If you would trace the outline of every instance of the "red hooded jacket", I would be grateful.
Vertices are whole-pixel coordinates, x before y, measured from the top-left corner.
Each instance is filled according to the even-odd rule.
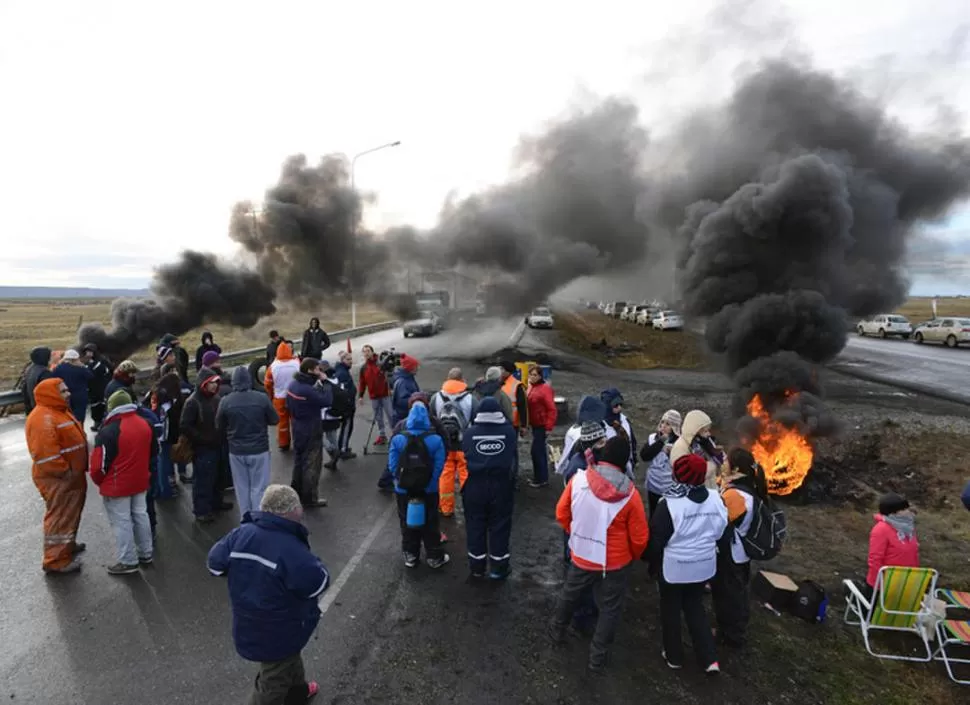
[[[377,399],[389,397],[390,391],[386,377],[384,373],[381,369],[377,359],[366,360],[361,367],[359,375],[358,393],[360,398],[363,398],[366,389],[371,399]]]
[[[870,532],[867,583],[874,588],[880,568],[887,566],[910,567],[919,567],[919,544],[915,534],[910,538],[904,540],[900,538],[896,529],[886,522],[884,516],[875,513],[874,518],[876,523]]]
[[[152,426],[138,414],[136,404],[127,404],[116,409],[107,416],[96,438],[96,444],[91,455],[90,469],[92,480],[99,488],[101,495],[107,497],[127,497],[148,491],[150,479],[149,466],[157,447]]]

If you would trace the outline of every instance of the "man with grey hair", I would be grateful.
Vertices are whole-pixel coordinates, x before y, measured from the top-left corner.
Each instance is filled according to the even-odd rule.
[[[511,423],[514,415],[511,401],[507,394],[502,390],[502,371],[500,367],[492,366],[486,370],[485,377],[477,382],[473,390],[476,401],[479,402],[483,399],[489,397],[495,398],[498,402],[503,413]]]
[[[449,371],[447,379],[440,390],[432,397],[429,408],[432,417],[438,419],[445,430],[444,440],[447,454],[445,464],[439,481],[439,512],[444,517],[454,516],[455,506],[455,489],[457,476],[459,489],[463,487],[468,475],[468,471],[462,444],[462,435],[472,419],[476,408],[475,400],[463,379],[462,369],[455,367]]]
[[[317,682],[307,682],[301,654],[317,626],[321,615],[317,602],[330,583],[330,576],[324,564],[310,550],[307,528],[302,524],[303,510],[299,495],[290,486],[270,484],[260,501],[260,510],[248,513],[241,524],[213,546],[208,555],[208,569],[215,576],[228,576],[230,597],[233,613],[233,637],[237,652],[243,658],[260,664],[250,701],[250,705],[271,705],[306,702],[320,691]]]

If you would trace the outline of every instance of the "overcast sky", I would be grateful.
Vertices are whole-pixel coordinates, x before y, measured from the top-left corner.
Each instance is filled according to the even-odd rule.
[[[899,118],[919,128],[968,130],[970,109],[970,40],[957,29],[967,21],[967,0],[794,0],[735,4],[712,25],[710,1],[487,2],[249,2],[240,0],[105,2],[98,0],[0,0],[0,203],[3,239],[0,285],[143,286],[149,282],[152,267],[188,247],[231,255],[235,249],[225,232],[233,202],[262,195],[288,154],[353,153],[396,139],[402,146],[365,157],[358,163],[358,185],[378,198],[366,218],[376,228],[401,223],[430,226],[448,192],[467,193],[504,178],[517,137],[590,95],[627,94],[641,102],[644,121],[658,133],[694,107],[729,93],[733,71],[756,57],[794,51],[811,56],[815,65],[853,76],[868,91],[888,101]],[[939,237],[970,240],[970,210],[932,228]],[[942,102],[957,111],[940,114]]]

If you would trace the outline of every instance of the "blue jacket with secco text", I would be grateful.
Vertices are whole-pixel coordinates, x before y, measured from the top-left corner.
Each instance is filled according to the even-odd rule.
[[[214,576],[228,575],[229,591],[233,614],[233,637],[237,651],[242,658],[258,662],[281,661],[298,653],[305,647],[317,625],[321,614],[318,605],[319,596],[329,587],[330,579],[326,566],[310,551],[307,529],[300,523],[265,512],[253,511],[246,514],[241,525],[229,533],[210,549],[207,566]]]
[[[431,430],[431,423],[427,408],[423,403],[415,403],[407,416],[406,431],[394,436],[389,447],[388,467],[395,478],[395,491],[400,494],[407,494],[397,486],[397,473],[401,455],[405,450],[408,440],[408,434],[415,435],[430,432],[424,441],[433,462],[433,473],[432,480],[425,489],[426,494],[437,494],[439,481],[446,459],[446,449],[443,439]]]
[[[404,370],[403,368],[399,367],[394,370],[392,389],[392,407],[394,414],[393,424],[395,424],[408,417],[408,404],[410,396],[415,393],[420,391],[419,386],[413,374]]]
[[[517,437],[514,427],[506,418],[498,402],[494,398],[488,397],[482,400],[473,421],[463,433],[462,444],[470,478],[483,474],[506,473],[510,478],[514,466]]]

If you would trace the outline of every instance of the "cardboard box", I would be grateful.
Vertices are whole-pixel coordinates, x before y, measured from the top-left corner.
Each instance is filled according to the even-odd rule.
[[[788,576],[766,571],[759,571],[752,582],[752,590],[759,601],[769,604],[777,610],[782,611],[788,609],[799,587]]]

